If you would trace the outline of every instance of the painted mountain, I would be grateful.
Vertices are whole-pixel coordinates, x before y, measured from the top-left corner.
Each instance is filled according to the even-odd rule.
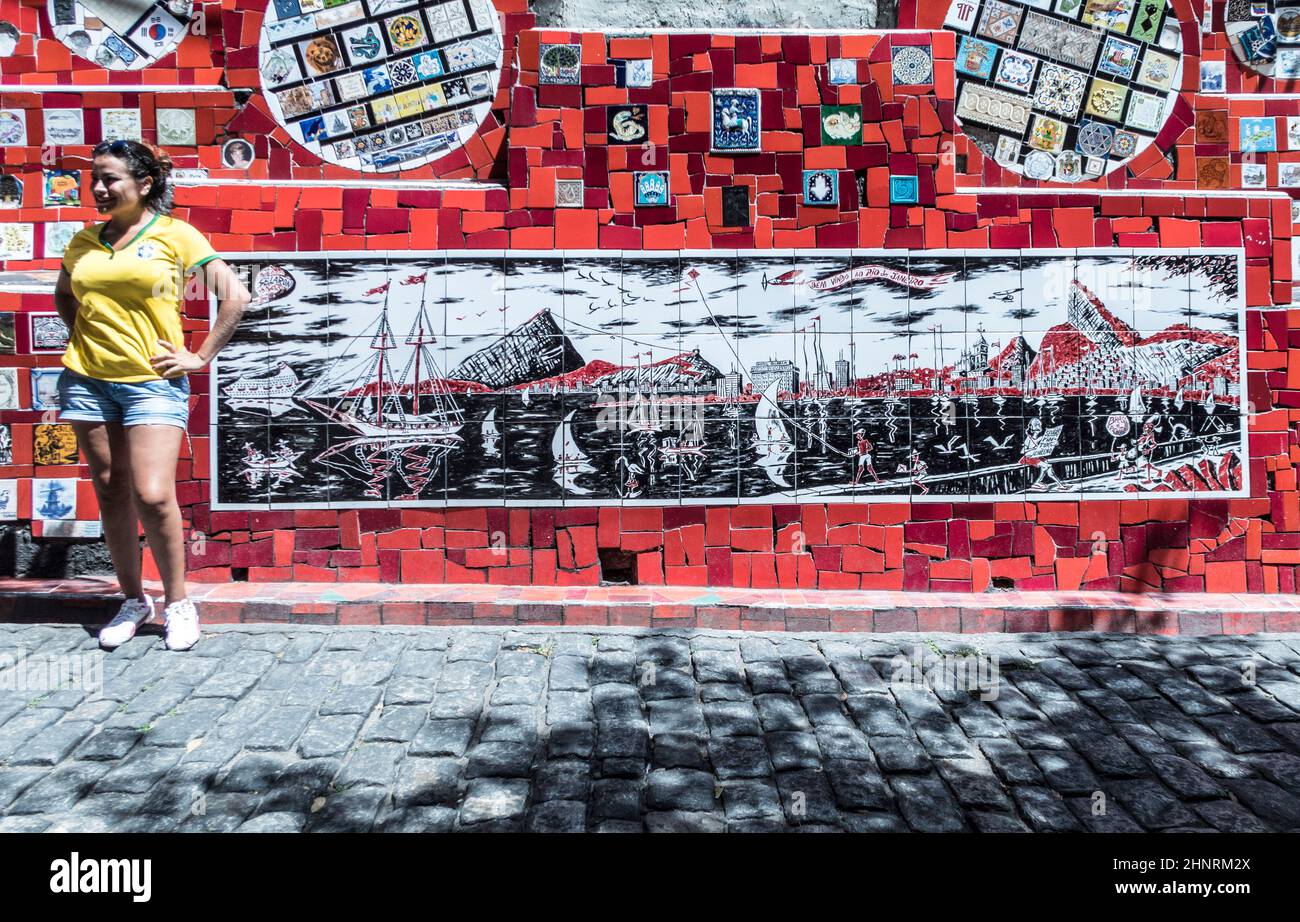
[[[1229,384],[1238,382],[1237,339],[1225,333],[1193,329],[1185,323],[1176,324],[1144,338],[1113,314],[1083,285],[1076,282],[1070,298],[1066,322],[1054,326],[1044,335],[1037,354],[1028,365],[1027,389],[1031,391],[1053,390],[1063,392],[1087,388],[1102,390],[1141,388],[1171,391],[1213,382],[1216,377]]]
[[[492,388],[507,388],[561,375],[586,365],[572,343],[555,321],[550,311],[543,309],[497,341],[469,356],[451,371],[449,378],[477,383]]]

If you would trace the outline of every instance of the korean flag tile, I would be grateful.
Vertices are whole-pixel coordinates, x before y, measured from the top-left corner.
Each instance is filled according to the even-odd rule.
[[[161,54],[175,43],[177,37],[185,27],[183,23],[165,9],[157,6],[132,32],[128,37],[131,41],[143,50],[152,54]]]

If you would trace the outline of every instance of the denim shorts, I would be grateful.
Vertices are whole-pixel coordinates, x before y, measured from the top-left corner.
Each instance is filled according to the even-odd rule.
[[[114,382],[86,377],[65,368],[61,373],[58,387],[61,421],[92,422],[116,422],[127,426],[148,424],[176,426],[187,430],[190,388],[187,376],[134,383]]]

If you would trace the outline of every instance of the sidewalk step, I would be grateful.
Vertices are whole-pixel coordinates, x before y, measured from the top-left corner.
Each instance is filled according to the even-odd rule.
[[[1300,595],[1230,594],[1178,594],[1138,595],[1113,592],[1066,592],[920,593],[613,586],[584,588],[522,587],[434,584],[314,584],[297,582],[196,584],[190,590],[206,623],[386,624],[670,627],[780,631],[858,631],[1012,632],[1085,631],[1192,635],[1300,631]],[[94,622],[111,616],[122,599],[113,581],[0,579],[0,622]]]

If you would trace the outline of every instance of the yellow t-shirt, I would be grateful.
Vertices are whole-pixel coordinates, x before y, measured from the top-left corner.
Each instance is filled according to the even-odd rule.
[[[106,224],[89,226],[74,236],[64,252],[63,267],[71,277],[72,289],[79,306],[62,365],[82,375],[102,380],[130,383],[161,379],[149,362],[163,351],[156,341],[160,338],[179,348],[185,344],[181,316],[184,281],[193,270],[218,256],[201,232],[179,219],[156,215],[129,243],[115,251],[100,238]]]

